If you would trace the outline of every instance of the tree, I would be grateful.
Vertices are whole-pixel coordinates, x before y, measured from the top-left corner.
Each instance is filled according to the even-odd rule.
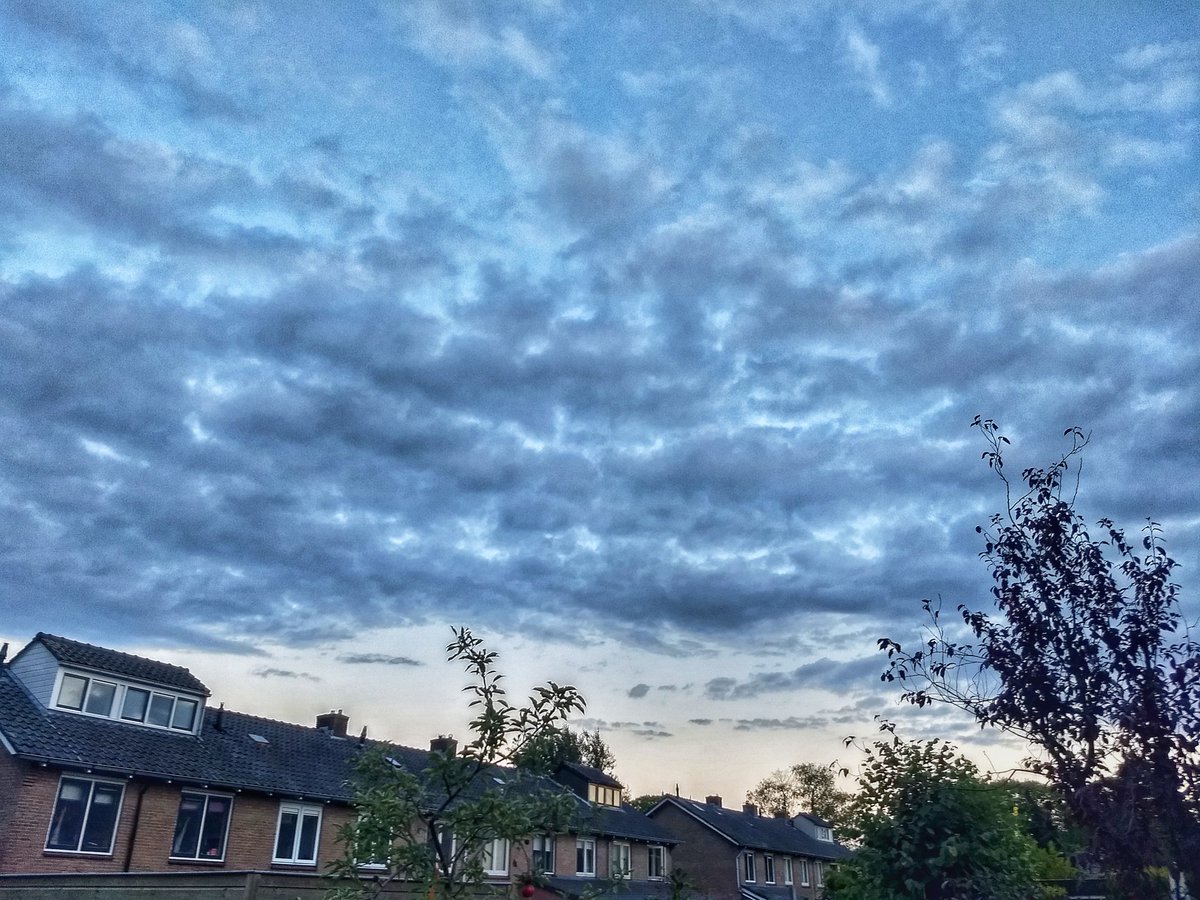
[[[1108,518],[1098,521],[1102,537],[1093,538],[1074,505],[1086,435],[1078,428],[1067,429],[1070,447],[1048,468],[1029,468],[1022,472],[1018,497],[1005,469],[1004,448],[1010,445],[994,421],[977,418],[972,424],[981,430],[987,446],[983,457],[1005,487],[1006,509],[979,531],[985,543],[981,556],[992,573],[994,612],[958,607],[963,624],[957,629],[940,621],[940,607],[926,600],[928,639],[913,652],[888,637],[879,642],[892,660],[884,678],[905,683],[904,698],[919,707],[942,701],[969,712],[981,725],[998,727],[1029,742],[1035,753],[1025,764],[1060,789],[1075,819],[1088,829],[1095,852],[1132,887],[1151,865],[1166,865],[1200,885],[1200,649],[1181,618],[1178,586],[1171,580],[1176,563],[1166,553],[1159,524],[1149,521],[1138,548]],[[1065,484],[1074,465],[1072,487]]]
[[[564,762],[578,763],[592,767],[611,775],[615,764],[615,757],[598,730],[591,732],[575,731],[567,727],[555,727],[547,729],[530,741],[514,760],[515,764],[528,771],[540,774],[552,774]]]
[[[777,770],[761,781],[746,795],[746,801],[755,805],[766,814],[781,814],[791,817],[800,812],[808,812],[826,820],[836,827],[840,826],[843,816],[843,811],[850,795],[837,789],[835,774],[831,768],[806,762],[796,764],[785,770]]]
[[[858,791],[850,802],[846,834],[859,845],[854,856],[829,875],[828,896],[836,900],[956,900],[979,897],[1014,900],[1047,896],[1036,883],[1033,841],[1022,831],[1004,787],[985,780],[974,766],[946,742],[901,740],[887,722],[882,725],[892,735],[865,746]]]
[[[331,892],[331,897],[348,898],[377,894],[393,880],[410,881],[429,900],[448,900],[469,894],[484,880],[484,856],[494,841],[514,841],[532,834],[566,831],[577,804],[565,792],[543,789],[535,779],[499,765],[511,762],[550,729],[559,728],[568,715],[584,710],[584,700],[574,687],[552,683],[536,688],[526,705],[518,708],[509,703],[495,667],[497,654],[483,647],[481,640],[466,629],[455,629],[455,639],[447,648],[448,660],[463,662],[472,680],[466,688],[475,716],[469,724],[472,738],[458,755],[453,748],[429,753],[427,757],[383,744],[364,752],[357,769],[355,788],[356,821],[343,827],[339,836],[345,848],[344,856],[332,866],[331,874],[356,880],[356,885]],[[367,860],[380,865],[385,874],[374,883],[357,882],[358,867]]]

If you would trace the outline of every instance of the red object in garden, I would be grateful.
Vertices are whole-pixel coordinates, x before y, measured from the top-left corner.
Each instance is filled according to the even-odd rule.
[[[525,898],[531,898],[535,892],[535,888],[533,884],[525,884],[521,889],[521,895]]]

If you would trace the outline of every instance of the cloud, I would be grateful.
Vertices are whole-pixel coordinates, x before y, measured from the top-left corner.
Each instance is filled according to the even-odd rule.
[[[630,698],[639,699],[646,696],[646,695],[650,690],[650,686],[644,683],[640,683],[628,689],[627,694]]]
[[[297,672],[290,670],[275,668],[260,668],[253,671],[253,676],[261,678],[276,678],[305,680],[315,682],[319,681],[319,678],[308,673]]]
[[[825,657],[786,672],[755,673],[743,681],[728,677],[713,678],[705,686],[705,695],[711,699],[728,700],[751,698],[765,694],[787,692],[811,688],[822,688],[842,693],[855,690],[856,686],[863,689],[875,686],[886,664],[881,658],[867,657],[857,660],[836,662]]]
[[[891,91],[880,70],[880,48],[868,38],[861,28],[854,24],[849,24],[845,28],[843,37],[846,55],[846,62],[850,69],[862,79],[867,89],[877,105],[886,107],[892,104]]]
[[[417,667],[426,665],[422,662],[403,656],[390,656],[385,654],[369,653],[357,653],[355,654],[342,654],[337,657],[338,662],[355,665],[377,665],[400,666],[412,666]]]

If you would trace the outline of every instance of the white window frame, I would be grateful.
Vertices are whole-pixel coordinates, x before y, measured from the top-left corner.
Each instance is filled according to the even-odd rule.
[[[179,733],[195,734],[203,717],[204,704],[201,697],[176,693],[149,685],[125,681],[111,676],[103,676],[84,671],[59,669],[54,694],[54,708],[75,714],[96,718],[101,718]],[[89,711],[87,707],[97,685],[111,686],[113,690],[112,700],[106,713]],[[124,716],[126,697],[132,692],[147,693],[146,703],[141,718]],[[63,692],[69,678],[84,681],[81,704],[77,707],[63,702]],[[171,701],[165,726],[148,721],[151,707],[156,699]],[[183,704],[191,704],[193,708],[191,726],[186,728],[175,725],[177,717],[181,713]]]
[[[824,887],[824,864],[819,861],[814,861],[816,887]]]
[[[45,852],[56,854],[72,854],[99,857],[112,856],[117,832],[119,831],[124,797],[124,783],[110,780],[77,776],[64,773],[60,777],[44,845]],[[62,800],[63,785],[68,781],[87,784],[87,794],[84,804],[83,818],[78,827],[78,834],[74,848],[50,846],[59,812],[59,805]],[[94,809],[95,792],[98,784],[118,788],[118,793],[114,818],[107,850],[82,850],[83,841]]]
[[[232,795],[205,791],[183,790],[180,794],[180,806],[176,816],[176,832],[179,824],[179,812],[186,796],[204,797],[204,804],[196,839],[197,855],[175,855],[176,835],[172,835],[170,859],[177,860],[217,862],[224,862],[227,848],[228,835],[231,825],[234,799]],[[215,799],[223,800],[228,803],[222,835],[219,856],[199,856],[200,841],[203,835],[210,811],[210,802]]]
[[[784,885],[793,885],[793,861],[791,857],[784,857]]]
[[[817,839],[826,842],[833,842],[832,831],[830,827],[824,826],[817,826],[816,831],[816,835]]]
[[[753,851],[745,851],[743,855],[742,865],[743,869],[743,881],[746,883],[756,883],[756,865]]]
[[[285,865],[315,866],[319,857],[320,838],[323,814],[323,808],[319,805],[295,802],[282,802],[279,807],[276,828],[272,845],[272,863]],[[280,833],[285,814],[295,814],[297,818],[296,827],[292,842],[291,855],[287,857],[277,856]],[[311,858],[302,858],[298,856],[302,838],[304,820],[315,813],[316,827]]]
[[[576,841],[576,875],[580,877],[596,877],[596,840],[591,838],[578,837]],[[581,853],[583,866],[581,869]],[[588,867],[590,862],[590,870]]]
[[[647,871],[649,880],[661,880],[665,878],[666,866],[666,848],[661,845],[649,845],[647,848]],[[656,868],[652,862],[657,854],[658,864]],[[657,874],[654,873],[657,867]]]
[[[803,858],[798,860],[800,871],[800,879],[799,884],[802,886],[810,886],[810,867],[808,859]]]
[[[612,870],[612,876],[614,880],[627,880],[632,878],[632,855],[630,843],[624,842],[613,842],[611,846],[611,856],[610,863]]]
[[[776,884],[775,875],[774,856],[770,854],[764,854],[764,884]]]
[[[555,874],[555,835],[541,834],[533,836],[531,846],[531,852],[530,865],[536,874]],[[549,868],[543,867],[539,870],[534,864],[538,857],[537,854],[542,854],[542,858],[549,862]]]
[[[509,871],[509,841],[503,837],[484,840],[482,856],[484,873],[489,876],[507,876]]]

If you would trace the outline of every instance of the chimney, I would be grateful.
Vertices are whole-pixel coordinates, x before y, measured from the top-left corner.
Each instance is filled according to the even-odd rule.
[[[743,804],[743,813],[752,816],[757,816],[758,810],[757,805],[748,802]]]
[[[349,717],[344,715],[341,709],[326,714],[318,715],[316,721],[316,729],[327,731],[334,737],[346,738]]]
[[[0,648],[0,665],[4,662],[7,656],[9,645],[6,641]]]
[[[430,751],[444,753],[450,756],[455,756],[457,752],[457,741],[452,736],[446,735],[440,735],[430,741]]]
[[[789,819],[788,815],[787,810],[777,809],[773,812],[773,817],[777,819]]]
[[[722,799],[720,795],[710,795],[705,798],[705,804],[721,807],[722,805]]]

